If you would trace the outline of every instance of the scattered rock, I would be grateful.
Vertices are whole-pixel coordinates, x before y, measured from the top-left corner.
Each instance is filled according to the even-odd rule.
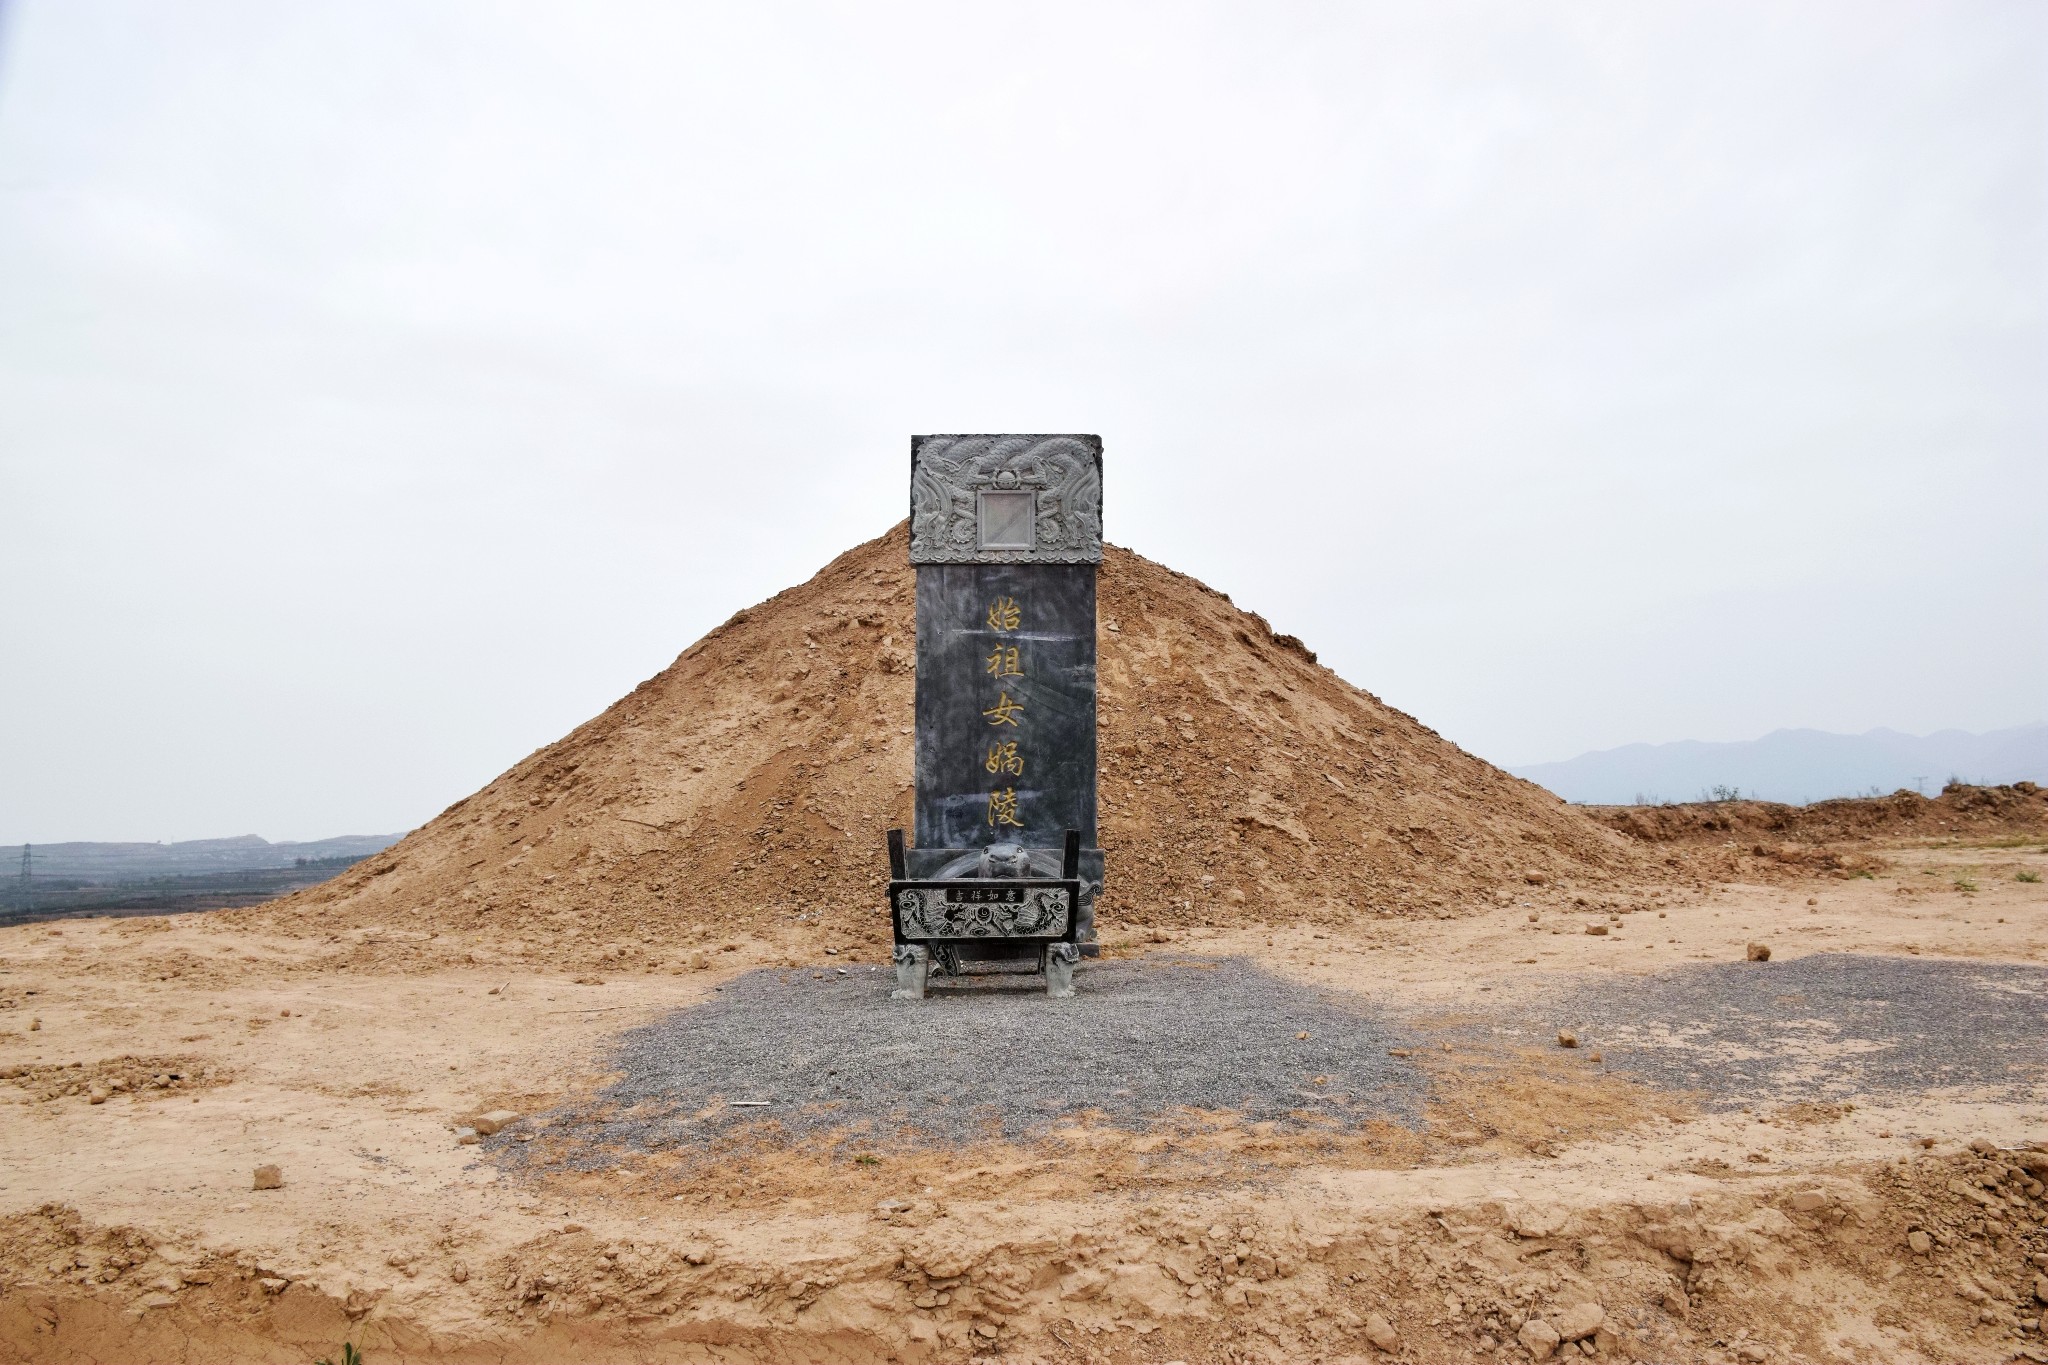
[[[1560,1047],[1567,1048],[1578,1048],[1579,1040],[1575,1032],[1568,1030],[1560,1030],[1557,1035],[1557,1042]]]
[[[580,976],[573,979],[573,984],[593,986],[600,986],[605,984],[604,979],[594,976]]]
[[[1516,1202],[1506,1206],[1503,1211],[1503,1223],[1521,1237],[1532,1239],[1547,1238],[1557,1233],[1567,1220],[1564,1209],[1556,1205]]]
[[[1368,1341],[1378,1350],[1387,1354],[1399,1353],[1401,1341],[1398,1333],[1388,1318],[1378,1312],[1367,1315],[1364,1327],[1364,1333]]]
[[[1585,1302],[1573,1306],[1560,1313],[1551,1325],[1561,1341],[1576,1341],[1594,1334],[1605,1321],[1604,1309],[1597,1303]]]
[[[1601,923],[1594,923],[1585,925],[1585,934],[1592,936],[1607,936],[1609,932],[1609,926]]]
[[[477,1145],[480,1141],[480,1136],[474,1127],[465,1127],[456,1128],[456,1140],[459,1145]]]
[[[1523,1325],[1518,1334],[1518,1338],[1534,1360],[1541,1361],[1549,1358],[1561,1342],[1560,1334],[1548,1323],[1540,1318],[1531,1318]]]
[[[1738,1360],[1750,1365],[1760,1365],[1768,1359],[1768,1352],[1761,1344],[1753,1342],[1743,1342],[1736,1346],[1735,1353]]]
[[[1791,1197],[1790,1206],[1794,1212],[1814,1212],[1824,1207],[1827,1202],[1826,1195],[1817,1191],[1799,1191]]]
[[[465,1284],[470,1275],[465,1262],[458,1260],[451,1265],[449,1274],[451,1281],[457,1284]]]
[[[1672,1288],[1664,1292],[1661,1302],[1664,1310],[1672,1316],[1682,1321],[1688,1318],[1690,1310],[1690,1300],[1682,1289]]]
[[[478,1134],[486,1137],[494,1135],[506,1127],[518,1121],[521,1115],[516,1112],[507,1110],[495,1110],[475,1118],[472,1125]]]
[[[1931,1251],[1932,1242],[1928,1234],[1922,1230],[1916,1229],[1909,1232],[1907,1240],[1909,1248],[1915,1255],[1926,1255]]]
[[[1543,885],[1549,880],[1547,874],[1538,870],[1529,870],[1524,872],[1523,877],[1526,883],[1532,885]]]
[[[280,1277],[262,1277],[258,1282],[266,1294],[277,1295],[288,1287],[289,1281]]]
[[[255,1167],[252,1188],[257,1191],[280,1189],[284,1184],[281,1167],[275,1164],[266,1164]]]
[[[2036,1300],[2048,1305],[2048,1275],[2037,1275],[2034,1280],[2033,1287],[2033,1293]]]
[[[102,1105],[110,1098],[111,1092],[105,1084],[93,1084],[87,1092],[87,1098],[89,1105]]]
[[[1754,962],[1764,962],[1770,960],[1771,950],[1767,945],[1759,942],[1752,942],[1747,945],[1747,960]]]

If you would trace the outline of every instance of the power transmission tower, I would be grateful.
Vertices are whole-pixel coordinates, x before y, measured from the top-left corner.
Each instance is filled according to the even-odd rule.
[[[31,858],[31,846],[25,842],[22,848],[20,879],[25,890],[30,880],[32,863]]]

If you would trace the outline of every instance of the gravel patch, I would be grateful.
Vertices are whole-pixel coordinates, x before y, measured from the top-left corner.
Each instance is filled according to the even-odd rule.
[[[604,1166],[626,1151],[716,1152],[724,1139],[761,1134],[795,1142],[855,1134],[869,1147],[953,1145],[994,1138],[1023,1140],[1079,1118],[1136,1132],[1222,1112],[1289,1130],[1352,1129],[1380,1119],[1418,1130],[1429,1081],[1408,1052],[1459,1036],[1468,1042],[1549,1045],[1561,1026],[1578,1032],[1582,1056],[1599,1050],[1608,1069],[1663,1089],[1695,1092],[1711,1108],[1901,1096],[2043,1097],[2048,1068],[2048,970],[2029,966],[1834,954],[1763,963],[1696,964],[1645,977],[1573,977],[1445,1027],[1382,1008],[1366,997],[1304,985],[1264,972],[1247,959],[1164,955],[1084,964],[1074,1000],[1050,1001],[1023,979],[937,989],[925,1002],[891,1002],[889,968],[759,970],[729,981],[713,999],[623,1035],[612,1062],[621,1078],[584,1104],[554,1110],[549,1129],[577,1141],[545,1159],[572,1168]],[[485,1140],[492,1153],[520,1165],[532,1158],[503,1135]]]
[[[1426,1085],[1422,1072],[1389,1049],[1415,1045],[1412,1034],[1365,1001],[1316,990],[1263,972],[1245,960],[1158,956],[1085,964],[1073,999],[1055,1002],[1022,982],[936,990],[924,1002],[891,1002],[892,970],[867,966],[814,979],[812,970],[761,970],[734,979],[713,999],[625,1035],[613,1063],[623,1076],[580,1113],[557,1111],[550,1123],[619,1149],[685,1148],[769,1119],[791,1138],[850,1129],[882,1142],[951,1144],[994,1137],[1020,1139],[1083,1114],[1110,1125],[1139,1130],[1192,1111],[1224,1111],[1297,1129],[1329,1123],[1351,1128],[1377,1118],[1418,1127]]]
[[[1578,1031],[1582,1048],[1601,1050],[1609,1068],[1661,1087],[1701,1092],[1713,1106],[1949,1093],[2020,1099],[2041,1093],[2048,1070],[2048,970],[2030,966],[1868,955],[1825,954],[1779,961],[1701,964],[1639,978],[1575,978],[1568,989],[1539,1000],[1545,1014],[1523,1007],[1516,1031],[1547,1038],[1562,1026]]]

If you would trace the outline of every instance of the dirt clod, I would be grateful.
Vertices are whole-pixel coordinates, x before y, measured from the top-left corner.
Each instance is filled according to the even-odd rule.
[[[1750,942],[1747,946],[1746,952],[1747,960],[1753,962],[1765,962],[1770,960],[1771,950],[1768,945],[1760,942]]]
[[[1533,1360],[1539,1361],[1548,1360],[1561,1343],[1562,1338],[1552,1325],[1541,1318],[1532,1318],[1524,1323],[1517,1335],[1520,1341]]]
[[[259,1191],[282,1189],[284,1182],[281,1166],[274,1164],[258,1165],[254,1171],[252,1189]]]
[[[1401,1350],[1401,1340],[1399,1334],[1387,1317],[1380,1313],[1372,1313],[1367,1316],[1364,1327],[1365,1337],[1381,1353],[1396,1354]]]
[[[1551,1324],[1561,1341],[1574,1342],[1593,1335],[1605,1321],[1605,1311],[1598,1303],[1582,1302],[1566,1309],[1555,1317]]]

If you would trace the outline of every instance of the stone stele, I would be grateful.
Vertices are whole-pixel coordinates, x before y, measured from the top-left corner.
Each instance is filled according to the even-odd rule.
[[[912,879],[1004,875],[1059,877],[1065,831],[1078,830],[1081,838],[1079,932],[1083,952],[1093,955],[1093,906],[1105,876],[1097,829],[1096,578],[1102,555],[1102,442],[1094,435],[926,435],[913,437],[909,558],[916,570],[915,799],[908,874]],[[954,949],[963,961],[1015,955],[998,943]]]

